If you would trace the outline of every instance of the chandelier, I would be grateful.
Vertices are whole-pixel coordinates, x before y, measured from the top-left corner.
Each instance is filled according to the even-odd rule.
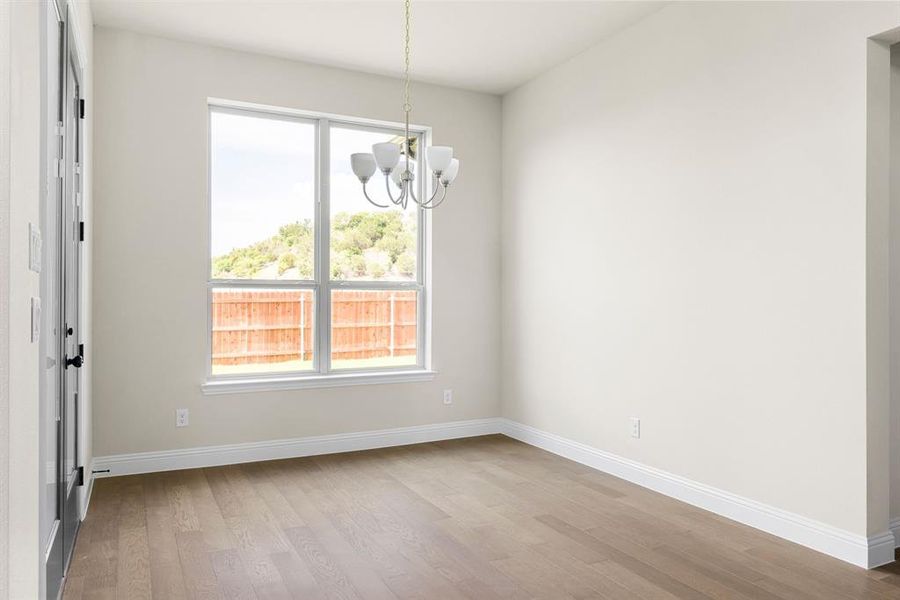
[[[360,180],[365,198],[372,204],[380,208],[389,208],[390,205],[377,203],[369,196],[366,185],[378,169],[384,175],[388,198],[393,205],[406,209],[410,198],[421,209],[434,209],[446,199],[447,189],[457,176],[459,169],[459,160],[453,157],[453,148],[449,146],[431,146],[426,149],[426,163],[433,173],[432,178],[434,190],[430,198],[419,200],[413,190],[415,163],[410,163],[412,141],[409,135],[409,117],[412,107],[410,101],[410,0],[405,0],[405,69],[404,92],[405,134],[401,144],[386,142],[374,144],[371,153],[355,153],[351,155],[351,165],[354,173]],[[391,183],[397,188],[396,195],[392,190]],[[404,160],[402,167],[400,163],[402,152]]]

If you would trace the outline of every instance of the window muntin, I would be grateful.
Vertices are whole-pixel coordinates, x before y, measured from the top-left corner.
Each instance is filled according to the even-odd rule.
[[[387,127],[308,115],[300,116],[210,105],[210,225],[209,342],[208,377],[216,379],[292,378],[333,373],[375,373],[426,369],[424,234],[426,214],[411,206],[407,210],[378,208],[366,202],[349,164],[350,153],[368,151],[373,143],[402,139],[402,126]],[[368,183],[371,197],[387,204],[383,177],[377,175]],[[346,309],[353,297],[360,300],[358,311]],[[418,182],[417,193],[424,197],[425,182]],[[413,149],[425,135],[418,130]]]

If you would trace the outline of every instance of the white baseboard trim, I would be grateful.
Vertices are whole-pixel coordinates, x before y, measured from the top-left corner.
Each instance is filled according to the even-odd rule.
[[[895,556],[896,541],[893,532],[889,530],[881,534],[870,536],[867,539],[868,550],[867,554],[868,564],[861,564],[851,561],[847,561],[862,567],[871,569],[894,562]]]
[[[900,518],[895,518],[890,520],[890,530],[894,538],[895,548],[900,548]]]
[[[891,531],[868,537],[853,533],[673,474],[525,425],[506,419],[502,419],[501,433],[513,438],[706,510],[864,568],[873,568],[893,561],[895,541]],[[900,541],[900,520],[897,521],[898,539]]]
[[[181,449],[175,450],[93,457],[93,470],[109,469],[109,473],[97,474],[98,477],[126,475],[205,467],[364,450],[500,433],[500,418],[481,419],[361,432],[310,437]]]

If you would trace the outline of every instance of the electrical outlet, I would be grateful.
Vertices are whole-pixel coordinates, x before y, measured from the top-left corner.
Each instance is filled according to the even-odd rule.
[[[189,425],[189,409],[185,408],[176,409],[176,427],[185,427]]]
[[[641,433],[640,430],[640,419],[636,417],[630,417],[631,431],[631,437],[636,438],[640,438]]]
[[[443,401],[444,405],[451,405],[453,402],[453,394],[452,390],[448,389],[443,391]]]

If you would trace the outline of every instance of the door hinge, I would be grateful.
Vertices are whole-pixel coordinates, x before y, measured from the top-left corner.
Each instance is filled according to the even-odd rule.
[[[85,116],[85,100],[83,99],[79,99],[79,118],[84,120]]]
[[[79,486],[83,486],[84,484],[84,468],[83,466],[79,466],[76,471],[76,479],[77,477],[76,485]]]
[[[79,225],[79,242],[83,242],[85,238],[85,222],[80,220]]]

